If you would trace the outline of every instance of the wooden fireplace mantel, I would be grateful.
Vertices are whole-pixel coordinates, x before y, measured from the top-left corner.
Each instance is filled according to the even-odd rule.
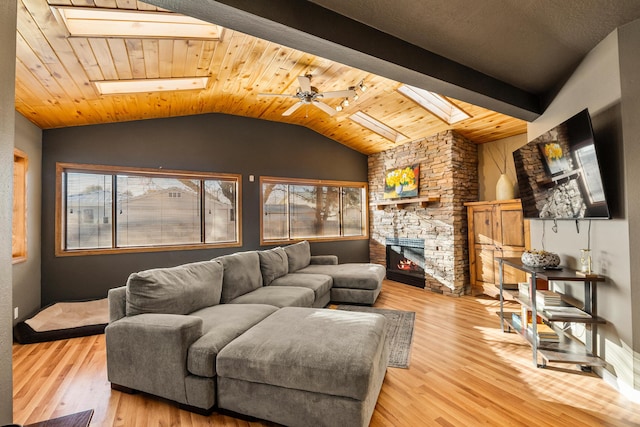
[[[440,195],[431,195],[429,196],[425,196],[413,198],[400,199],[377,201],[371,203],[371,206],[375,207],[379,210],[384,210],[386,206],[391,206],[397,209],[404,209],[407,205],[418,204],[425,209],[429,203],[440,202]]]

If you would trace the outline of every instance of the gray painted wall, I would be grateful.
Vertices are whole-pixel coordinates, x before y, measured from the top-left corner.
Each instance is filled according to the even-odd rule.
[[[108,289],[124,284],[129,274],[142,269],[173,265],[212,258],[225,253],[259,248],[259,176],[265,176],[341,180],[367,182],[367,156],[350,149],[304,127],[220,114],[194,116],[48,130],[43,131],[42,204],[42,305],[57,301],[105,297]],[[201,171],[210,171],[242,174],[242,217],[243,248],[238,248],[69,257],[54,257],[55,162],[66,162]],[[337,254],[341,262],[368,262],[368,240],[312,243],[312,254]],[[255,183],[247,181],[250,174],[255,175]]]
[[[607,282],[598,286],[598,314],[609,322],[599,328],[598,344],[600,356],[610,363],[609,369],[598,373],[633,398],[638,398],[637,362],[638,344],[637,336],[640,325],[632,297],[637,298],[638,269],[636,252],[630,244],[630,239],[638,246],[637,231],[640,224],[635,204],[640,195],[638,185],[638,165],[640,161],[637,137],[639,129],[636,122],[640,109],[637,99],[629,103],[628,97],[637,97],[640,86],[636,79],[638,62],[637,52],[640,47],[639,20],[625,29],[625,37],[620,39],[616,30],[590,52],[568,80],[543,115],[528,126],[528,140],[532,139],[587,107],[591,113],[604,182],[615,219],[592,221],[591,242],[595,271],[607,277]],[[559,221],[557,233],[552,232],[553,223],[535,219],[531,224],[531,246],[540,248],[544,234],[546,249],[560,253],[563,264],[576,268],[580,250],[587,245],[587,221],[581,221],[579,234],[574,221]],[[581,297],[578,287],[574,286],[577,296]],[[625,84],[621,87],[621,77]]]
[[[14,324],[29,317],[40,308],[41,292],[41,175],[42,153],[42,131],[20,114],[15,112],[15,147],[25,152],[28,158],[27,185],[27,261],[13,265],[13,307],[19,309],[19,317],[13,321]]]
[[[13,153],[15,125],[15,72],[16,40],[16,1],[1,1],[0,6],[0,198],[3,202],[0,208],[0,387],[0,425],[11,423],[13,417],[12,392],[12,266],[11,260],[12,210]]]
[[[619,40],[622,104],[622,121],[624,141],[624,180],[627,189],[626,206],[628,221],[630,268],[631,283],[629,305],[630,316],[629,323],[632,329],[629,339],[634,366],[633,387],[636,391],[640,391],[640,286],[638,282],[640,278],[640,265],[637,261],[640,253],[640,191],[637,186],[640,181],[640,136],[640,122],[638,118],[640,114],[640,83],[637,78],[640,61],[638,54],[640,47],[640,21],[636,21],[619,29]],[[640,399],[640,392],[636,393]]]

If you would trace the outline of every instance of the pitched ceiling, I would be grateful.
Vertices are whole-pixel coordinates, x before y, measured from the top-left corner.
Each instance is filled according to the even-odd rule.
[[[239,0],[201,0],[195,3],[176,0],[145,0],[150,3],[265,38],[387,77],[529,121],[536,119],[586,54],[615,29],[640,18],[640,2],[636,0],[594,0],[582,1],[526,0],[521,1],[487,0],[472,2],[465,0],[315,0],[308,1],[288,0],[253,1]]]
[[[450,99],[472,117],[451,126],[396,91],[403,83],[377,74],[226,28],[220,41],[171,38],[137,38],[69,37],[65,27],[49,6],[71,6],[136,10],[164,11],[137,0],[18,0],[16,94],[16,109],[42,129],[216,112],[245,116],[302,125],[363,153],[368,154],[392,148],[395,143],[349,119],[356,111],[362,111],[404,135],[404,141],[420,139],[453,128],[474,142],[482,143],[526,132],[525,121],[456,99]],[[368,91],[359,93],[359,99],[332,117],[314,106],[305,106],[286,118],[281,114],[295,103],[297,99],[259,96],[258,93],[295,94],[299,84],[297,76],[312,75],[312,85],[322,92],[343,90],[364,82]],[[198,90],[115,95],[100,95],[92,81],[125,80],[185,76],[210,76],[205,90]],[[331,108],[337,107],[341,99],[324,99]]]

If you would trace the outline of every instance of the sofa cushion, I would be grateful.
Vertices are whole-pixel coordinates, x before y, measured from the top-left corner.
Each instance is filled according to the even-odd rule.
[[[294,244],[285,246],[284,249],[287,255],[288,259],[288,272],[292,273],[296,271],[309,265],[311,256],[310,251],[310,246],[308,241],[303,241]]]
[[[273,249],[258,251],[260,262],[260,266],[263,278],[263,285],[265,286],[269,285],[272,281],[287,274],[289,270],[287,255],[284,249],[279,247]]]
[[[181,265],[174,267],[153,269],[132,273],[127,280],[126,293],[126,315],[131,316],[146,313],[187,314],[204,307],[220,304],[223,276],[223,265],[218,261],[212,260]]]
[[[187,369],[191,374],[210,378],[216,376],[216,357],[221,349],[250,328],[278,310],[276,306],[259,304],[223,304],[205,308],[192,313],[191,316],[198,317],[203,320],[203,335],[189,347],[187,361]]]
[[[333,277],[333,288],[347,288],[356,289],[375,290],[379,288],[385,276],[386,272],[385,267],[379,264],[359,263],[347,263],[335,265],[310,265],[296,272],[300,274],[325,274]]]
[[[240,252],[215,258],[221,261],[224,267],[224,272],[221,297],[221,302],[226,303],[237,297],[262,287],[263,280],[260,268],[259,254],[255,251],[249,251],[247,252]]]
[[[290,306],[301,307],[310,307],[314,304],[315,296],[313,290],[304,287],[282,286],[269,286],[262,287],[251,292],[240,296],[230,301],[229,304],[267,304],[279,307],[286,307]]]
[[[308,288],[314,291],[316,300],[321,298],[325,294],[330,292],[332,285],[332,279],[330,276],[322,274],[305,274],[291,273],[274,280],[271,284],[273,286],[286,286],[303,287]]]

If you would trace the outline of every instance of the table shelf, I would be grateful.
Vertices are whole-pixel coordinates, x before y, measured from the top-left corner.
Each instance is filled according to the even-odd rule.
[[[526,266],[521,262],[520,258],[498,258],[500,283],[500,309],[498,313],[500,317],[501,327],[504,332],[517,332],[531,345],[534,366],[545,367],[547,363],[571,363],[579,365],[584,369],[594,366],[602,366],[606,363],[597,356],[594,338],[597,332],[597,325],[607,323],[604,319],[597,316],[597,284],[605,281],[605,277],[594,275],[585,277],[578,272],[564,267],[560,270],[548,270]],[[535,296],[538,278],[548,282],[557,281],[567,282],[571,284],[583,284],[585,301],[581,303],[574,300],[562,298],[564,302],[581,310],[575,315],[559,315],[553,314],[546,310],[538,310]],[[536,339],[538,324],[534,321],[531,325],[531,330],[526,326],[522,329],[515,326],[512,320],[512,313],[504,310],[504,300],[507,293],[511,295],[515,301],[526,309],[531,311],[531,319],[540,318],[554,329],[558,335],[558,342],[540,342]],[[512,267],[525,272],[529,275],[529,294],[522,294],[517,291],[506,289],[503,280],[503,272],[505,264]],[[586,338],[585,343],[581,343],[557,324],[580,323],[585,324]],[[542,358],[542,363],[538,363],[538,357]]]
[[[543,360],[542,364],[535,363],[539,367],[544,367],[548,363],[567,363],[585,366],[605,366],[604,361],[587,350],[583,344],[560,332],[558,342],[551,342],[537,343],[537,352]],[[503,312],[505,316],[503,320],[507,327],[507,332],[513,332],[518,334],[532,346],[534,338],[532,333],[528,330],[524,331],[513,324],[510,317],[511,312]]]

